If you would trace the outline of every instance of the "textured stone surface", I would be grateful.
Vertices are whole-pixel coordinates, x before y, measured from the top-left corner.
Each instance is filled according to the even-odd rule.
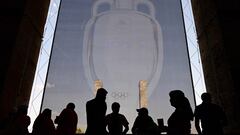
[[[0,121],[7,116],[7,115],[13,108],[23,104],[28,105],[29,100],[36,67],[37,61],[42,40],[43,31],[48,9],[49,4],[49,0],[12,0],[10,1],[5,1],[1,2],[1,10],[3,10],[1,19],[1,28],[3,28],[3,32],[1,32],[1,52],[2,57],[1,57],[3,64],[1,64],[1,75],[0,106],[1,109],[0,114]]]
[[[239,11],[240,6],[239,1],[235,0],[220,0],[222,1],[214,0],[192,0],[193,9],[196,25],[198,37],[198,40],[200,48],[206,85],[207,91],[211,93],[213,97],[214,102],[222,106],[226,112],[230,124],[226,128],[226,133],[240,133],[240,120],[239,116],[240,112],[239,107],[240,107],[239,88],[239,69],[240,62],[238,59],[240,56],[239,49],[237,48],[239,36],[239,28],[240,20],[236,15]]]

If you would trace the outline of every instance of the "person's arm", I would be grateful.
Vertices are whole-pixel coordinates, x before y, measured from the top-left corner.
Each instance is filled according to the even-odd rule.
[[[203,134],[202,133],[200,126],[200,121],[199,123],[200,119],[197,117],[195,117],[195,127],[199,135]]]
[[[194,113],[195,123],[195,127],[199,135],[203,134],[202,133],[202,131],[200,127],[200,123],[199,112],[199,107],[198,105],[195,109]]]
[[[109,123],[110,119],[109,121],[110,117],[109,119],[110,116],[108,114],[105,118],[105,126],[107,134],[109,134],[108,125],[110,122]]]
[[[47,126],[45,127],[49,128],[45,130],[48,130],[51,135],[55,135],[56,133],[55,127],[53,121],[50,119],[52,118],[48,119],[46,124]]]
[[[123,132],[124,135],[126,135],[129,129],[129,128],[128,124],[125,124],[124,127],[125,128]]]
[[[134,122],[133,126],[131,130],[133,135],[136,135],[138,129],[138,125],[137,127],[138,123],[137,120],[138,122],[138,117],[137,117]]]
[[[26,124],[27,128],[31,123],[31,119],[30,116],[27,116]]]
[[[107,109],[107,105],[105,101],[104,103],[104,116],[106,116]]]
[[[124,127],[123,135],[124,133],[124,135],[127,134],[128,130],[129,132],[129,123],[124,115],[119,115],[123,118],[120,119],[122,119],[122,123]]]
[[[64,108],[61,113],[60,112],[59,116],[57,116],[55,121],[58,122],[55,124],[62,125],[63,124],[65,120],[64,119],[66,111]]]
[[[90,117],[89,112],[90,114],[89,102],[87,102],[86,105],[86,117],[87,125],[89,125],[90,121]]]

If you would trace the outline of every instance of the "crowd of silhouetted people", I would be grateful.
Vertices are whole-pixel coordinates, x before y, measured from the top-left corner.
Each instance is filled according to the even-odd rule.
[[[175,109],[174,111],[168,119],[167,126],[163,124],[163,120],[159,119],[160,123],[156,124],[152,118],[148,113],[148,109],[144,107],[137,109],[138,115],[135,120],[131,129],[132,135],[160,135],[163,131],[169,135],[191,135],[191,121],[195,120],[195,126],[199,135],[223,135],[223,128],[227,123],[227,119],[223,110],[217,105],[212,103],[211,96],[208,92],[201,95],[202,103],[196,107],[194,113],[191,107],[189,101],[181,90],[173,90],[169,93],[170,103]],[[10,113],[9,116],[1,126],[5,131],[0,134],[9,135],[75,135],[77,129],[78,117],[75,111],[75,103],[68,103],[65,109],[53,120],[51,119],[52,111],[47,108],[42,111],[35,120],[33,124],[32,133],[29,133],[28,128],[31,122],[30,118],[27,114],[27,106],[20,106],[15,113]],[[88,135],[125,135],[129,130],[129,123],[125,116],[119,113],[120,108],[120,104],[116,102],[112,103],[111,110],[112,108],[112,113],[106,114],[107,109],[106,98],[108,92],[103,88],[99,88],[94,99],[87,101],[86,106],[87,128],[85,134]],[[54,123],[58,125],[55,127]]]

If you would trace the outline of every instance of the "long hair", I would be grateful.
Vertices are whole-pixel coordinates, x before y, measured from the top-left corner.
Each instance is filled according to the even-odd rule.
[[[193,120],[193,113],[189,100],[185,97],[184,93],[180,90],[174,90],[170,92],[169,95],[171,99],[172,104],[173,104],[176,109],[180,109],[184,111],[186,114],[187,117],[188,115],[189,120]]]

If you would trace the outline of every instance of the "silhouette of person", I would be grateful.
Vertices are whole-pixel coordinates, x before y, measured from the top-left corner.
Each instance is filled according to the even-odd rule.
[[[174,90],[169,93],[170,98],[170,102],[173,107],[175,107],[175,110],[171,115],[168,120],[168,124],[167,133],[169,135],[189,135],[191,131],[191,122],[193,119],[193,113],[192,109],[188,100],[185,96],[183,92],[180,90]]]
[[[42,113],[40,113],[34,122],[33,127],[32,135],[55,135],[55,127],[53,122],[51,118],[52,112],[51,110],[47,108],[48,109],[44,109]]]
[[[227,119],[225,114],[223,110],[217,105],[212,103],[211,96],[209,93],[204,93],[201,95],[202,103],[195,108],[194,117],[195,115],[195,126],[198,133],[198,134],[203,135],[223,135],[223,125],[224,127],[227,123]],[[202,130],[201,129],[199,123],[201,120],[201,124]]]
[[[112,113],[111,113],[106,116],[106,125],[108,128],[109,135],[124,135],[128,132],[129,128],[128,124],[129,124],[127,120],[124,115],[120,114],[119,113],[120,108],[120,104],[116,102],[115,101],[112,105]],[[124,130],[123,132],[123,128],[124,126]]]
[[[61,112],[59,116],[57,116],[54,122],[57,124],[58,124],[57,129],[57,135],[75,135],[77,127],[78,119],[78,117],[74,109],[75,109],[75,104],[73,103],[68,103],[65,109]]]
[[[86,135],[106,135],[107,131],[106,130],[105,118],[107,107],[105,100],[106,100],[106,96],[108,92],[103,88],[101,88],[97,90],[96,96],[95,98],[91,100],[86,103],[86,107],[87,123]]]
[[[135,120],[133,125],[132,130],[133,135],[156,135],[160,134],[159,130],[157,125],[153,120],[148,114],[148,109],[143,107],[144,108],[137,109],[138,115]]]
[[[18,107],[15,119],[13,123],[12,130],[10,134],[13,135],[27,135],[29,134],[28,127],[29,126],[31,122],[30,118],[27,114],[27,109],[29,108],[25,105],[22,105]]]

